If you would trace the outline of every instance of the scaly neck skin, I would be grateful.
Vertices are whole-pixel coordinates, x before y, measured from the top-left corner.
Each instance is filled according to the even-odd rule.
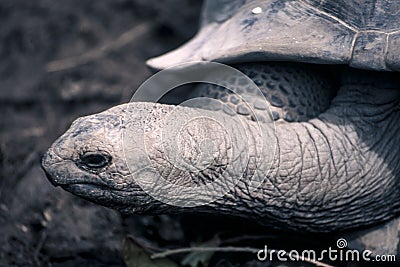
[[[400,142],[400,83],[377,80],[383,84],[360,85],[344,84],[328,110],[317,118],[301,123],[278,123],[276,127],[277,149],[273,163],[264,184],[249,197],[246,180],[237,187],[235,192],[214,204],[220,208],[230,207],[236,215],[257,218],[260,222],[274,226],[284,223],[286,228],[296,230],[300,229],[314,232],[337,231],[369,225],[392,218],[400,213],[400,153],[398,149]],[[229,203],[236,200],[236,204]]]
[[[172,192],[172,199],[182,194],[181,190],[173,190],[171,186],[160,186],[156,172],[173,185],[183,185],[190,188],[217,180],[225,184],[222,178],[239,177],[244,172],[244,176],[234,188],[224,196],[206,205],[188,208],[193,211],[209,211],[246,217],[277,228],[318,232],[337,231],[374,224],[394,217],[400,213],[400,157],[398,148],[400,144],[400,95],[399,82],[388,79],[381,72],[368,83],[367,76],[361,79],[344,82],[328,110],[316,118],[300,123],[276,123],[276,134],[260,136],[255,122],[247,119],[238,122],[239,115],[231,116],[219,111],[207,111],[190,108],[148,103],[135,103],[118,106],[107,111],[77,120],[65,134],[56,141],[43,159],[43,165],[52,181],[81,196],[128,213],[170,213],[182,211],[182,207],[170,206],[149,196],[137,183],[142,182],[161,196]],[[113,159],[110,165],[100,170],[91,172],[78,167],[80,155],[88,149],[92,151],[106,151]],[[261,186],[254,188],[251,183],[255,177],[265,179]],[[192,195],[189,189],[188,195],[195,201],[203,197],[204,191]],[[123,145],[119,139],[124,128],[125,132]],[[100,185],[100,187],[87,186],[88,183]],[[273,149],[275,142],[277,146],[275,155]],[[233,168],[227,168],[228,162]]]

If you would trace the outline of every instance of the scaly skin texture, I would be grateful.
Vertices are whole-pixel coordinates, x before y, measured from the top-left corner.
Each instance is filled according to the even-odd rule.
[[[269,62],[268,64],[262,63],[240,64],[235,64],[234,67],[241,71],[253,80],[269,103],[272,116],[275,121],[284,120],[288,122],[305,121],[318,115],[326,110],[329,106],[334,94],[334,84],[333,79],[329,78],[327,73],[321,70],[321,67],[316,65],[302,65],[298,63],[278,62]],[[254,91],[247,92],[246,88],[241,88],[241,82],[239,78],[238,80],[229,80],[228,88],[236,87],[243,92],[242,94],[253,95],[253,102],[251,98],[246,101],[240,99],[229,90],[209,84],[203,84],[199,86],[194,90],[193,94],[197,97],[201,96],[215,98],[227,103],[230,108],[240,115],[247,116],[250,120],[255,120],[251,114],[251,109],[247,108],[247,104],[252,104],[251,108],[255,110],[264,110],[269,108],[259,100],[259,96]]]
[[[191,108],[145,103],[138,103],[121,105],[101,113],[78,119],[65,134],[58,139],[44,156],[42,164],[52,182],[77,195],[127,213],[173,213],[189,209],[169,205],[152,198],[137,185],[137,179],[147,179],[151,175],[146,166],[156,170],[165,178],[175,184],[195,187],[199,184],[216,180],[227,163],[235,165],[244,163],[241,159],[230,157],[232,148],[239,148],[248,147],[249,160],[245,169],[244,176],[234,188],[223,197],[206,205],[190,208],[194,210],[242,216],[276,228],[288,230],[302,230],[312,232],[332,232],[367,226],[388,220],[398,215],[400,211],[400,154],[398,148],[400,141],[400,81],[391,74],[366,72],[352,72],[348,70],[328,110],[316,117],[304,122],[281,122],[276,124],[276,135],[263,140],[257,132],[257,122],[246,119],[241,121],[247,135],[246,141],[239,132],[233,131],[229,142],[224,139],[226,132],[212,124],[199,120],[191,121],[194,130],[179,136],[176,141],[178,145],[185,145],[183,157],[190,160],[198,156],[198,142],[190,142],[189,139],[199,140],[209,137],[218,149],[213,162],[200,172],[194,172],[189,168],[177,168],[169,160],[170,151],[166,150],[163,142],[171,143],[171,139],[162,140],[159,135],[168,123],[167,117],[172,111],[183,117],[197,111]],[[122,133],[125,128],[140,129],[129,137],[138,149],[126,152],[123,148]],[[217,114],[222,122],[229,127],[237,125],[236,116],[230,116],[221,111],[208,111]],[[249,186],[255,170],[266,179],[256,190]],[[276,153],[268,149],[260,149],[260,144],[270,142],[275,138],[277,146]],[[138,167],[132,171],[126,164],[125,157],[136,162]],[[101,156],[91,161],[84,157],[88,153]],[[169,190],[169,188],[159,188],[155,185],[155,190]],[[104,167],[88,166],[87,162]],[[272,165],[265,164],[272,158]],[[226,173],[232,177],[238,173]]]

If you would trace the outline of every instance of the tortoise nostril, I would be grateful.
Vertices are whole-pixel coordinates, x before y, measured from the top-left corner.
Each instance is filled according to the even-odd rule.
[[[80,157],[82,163],[85,167],[93,169],[97,169],[102,168],[108,165],[111,161],[112,157],[106,153],[104,152],[87,152]]]

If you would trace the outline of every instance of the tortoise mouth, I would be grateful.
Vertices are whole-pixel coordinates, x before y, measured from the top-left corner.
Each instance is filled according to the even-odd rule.
[[[99,184],[91,183],[72,183],[70,184],[66,184],[60,185],[63,189],[77,196],[100,205],[116,209],[120,211],[129,210],[129,212],[125,212],[126,214],[131,213],[132,209],[136,207],[137,210],[140,211],[140,198],[138,192],[128,191],[116,189]]]
[[[90,183],[72,183],[70,184],[64,184],[60,185],[63,189],[75,195],[86,198],[91,199],[99,198],[100,197],[105,195],[105,193],[110,191],[111,189],[103,185]]]
[[[76,195],[81,196],[87,198],[92,198],[98,197],[103,198],[109,195],[119,196],[123,197],[128,196],[135,193],[135,191],[131,191],[127,190],[114,188],[107,186],[103,184],[86,182],[73,182],[75,183],[63,184],[59,184],[63,189]]]
[[[112,194],[112,189],[103,185],[96,184],[90,183],[74,183],[70,184],[66,184],[60,185],[63,189],[77,196],[98,204],[106,206],[114,207],[117,203],[113,203],[114,197],[112,197],[113,193]]]
[[[68,191],[75,190],[93,191],[97,191],[99,190],[103,191],[110,190],[110,188],[106,186],[100,184],[88,183],[70,183],[72,184],[68,184],[60,185],[62,188]]]

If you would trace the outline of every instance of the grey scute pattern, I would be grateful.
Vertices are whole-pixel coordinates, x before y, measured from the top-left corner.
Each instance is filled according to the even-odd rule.
[[[267,62],[263,63],[256,63],[233,65],[238,69],[248,76],[259,88],[262,94],[261,98],[258,92],[254,92],[254,87],[247,86],[248,81],[241,79],[229,79],[226,83],[226,88],[210,84],[203,84],[196,88],[192,94],[193,97],[208,97],[217,99],[229,105],[231,109],[223,111],[231,115],[233,110],[238,114],[246,116],[253,121],[256,117],[252,114],[254,109],[262,110],[266,110],[269,105],[274,120],[284,120],[289,122],[304,121],[317,116],[327,109],[334,94],[334,89],[324,73],[310,66],[307,70],[303,70],[304,65],[290,63]]]

